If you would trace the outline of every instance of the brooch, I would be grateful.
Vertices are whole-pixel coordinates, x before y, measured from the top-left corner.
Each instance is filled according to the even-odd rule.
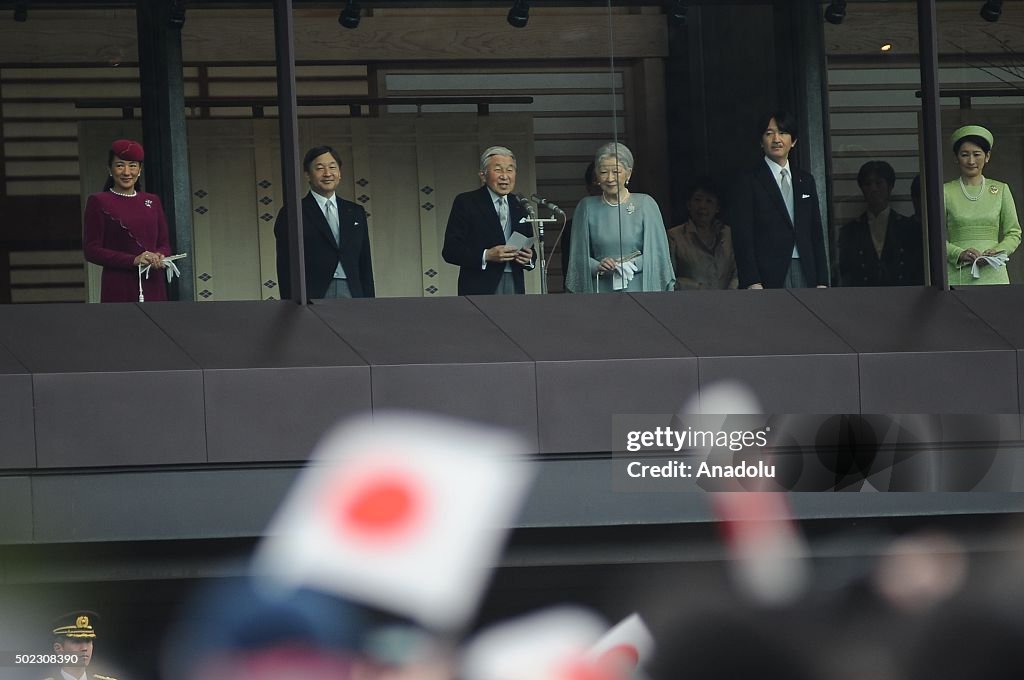
[[[999,187],[995,185],[990,185],[989,190],[990,193],[994,195],[998,193],[999,189]]]
[[[152,207],[152,200],[150,199],[146,199],[144,202],[146,207]]]
[[[633,202],[629,202],[626,206],[626,212],[628,215],[632,215],[635,211],[636,210],[635,205]]]

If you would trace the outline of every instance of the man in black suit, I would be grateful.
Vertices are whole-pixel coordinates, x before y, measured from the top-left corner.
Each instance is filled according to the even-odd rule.
[[[796,122],[792,115],[782,111],[763,117],[761,144],[765,159],[750,172],[743,175],[738,181],[731,222],[740,288],[776,288],[827,287],[829,279],[818,199],[813,177],[809,174],[792,168],[789,162],[789,152],[797,143]]]
[[[328,146],[317,146],[309,150],[304,156],[303,167],[311,191],[302,199],[302,215],[307,297],[314,299],[350,297],[371,297],[375,296],[366,213],[362,207],[335,195],[342,178],[341,161],[335,150]],[[282,300],[291,296],[289,244],[284,208],[282,208],[275,223],[274,231],[277,244],[277,270]]]
[[[505,147],[495,146],[487,149],[481,156],[480,175],[483,186],[477,190],[460,194],[454,200],[447,225],[442,253],[444,261],[460,267],[458,295],[525,294],[524,269],[532,269],[534,265],[534,254],[531,246],[519,250],[505,244],[513,231],[533,237],[532,223],[519,221],[528,215],[515,196],[510,196],[516,185],[516,162],[513,153]]]
[[[892,209],[889,203],[895,180],[895,171],[888,162],[873,160],[865,163],[858,172],[858,184],[865,198],[866,210],[859,218],[843,226],[838,236],[838,252],[840,281],[843,286],[879,286],[924,285],[922,236],[920,224]]]

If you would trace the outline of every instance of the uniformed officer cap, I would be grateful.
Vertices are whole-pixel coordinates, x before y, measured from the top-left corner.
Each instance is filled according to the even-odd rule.
[[[79,610],[64,614],[54,620],[52,632],[54,636],[76,639],[96,639],[94,625],[100,618],[95,612],[86,610]]]

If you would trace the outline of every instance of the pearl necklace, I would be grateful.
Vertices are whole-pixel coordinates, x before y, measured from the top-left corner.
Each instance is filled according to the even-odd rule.
[[[109,191],[116,195],[124,197],[132,197],[136,196],[138,192],[134,190],[130,193],[126,193],[120,192],[110,187]]]
[[[635,210],[635,205],[630,201],[631,195],[627,193],[625,201],[627,201],[625,208],[627,214],[632,215]],[[614,202],[610,201],[604,193],[602,193],[601,198],[604,203],[610,207],[618,207],[622,205],[623,201],[621,200]]]
[[[622,202],[621,200],[613,202],[608,199],[606,194],[602,193],[602,199],[608,206],[613,207],[618,207]],[[627,194],[626,200],[628,200],[629,195]]]
[[[979,200],[984,192],[985,180],[984,176],[982,174],[980,189],[978,194],[974,196],[970,195],[967,190],[962,175],[959,179],[960,186],[963,194],[969,201],[975,202]]]

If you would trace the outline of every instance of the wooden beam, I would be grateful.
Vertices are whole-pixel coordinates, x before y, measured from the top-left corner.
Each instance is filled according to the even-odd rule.
[[[545,17],[538,12],[524,29],[514,29],[500,16],[366,16],[355,31],[338,26],[336,11],[298,12],[294,18],[297,61],[437,61],[549,59],[591,59],[608,57],[608,18],[602,14],[586,13]],[[32,21],[22,24],[0,22],[0,63],[34,65],[83,62],[120,64],[138,62],[134,11],[67,11],[33,12]],[[191,10],[181,36],[184,61],[200,63],[275,61],[272,11],[239,10],[235,12]],[[642,14],[616,15],[614,21],[616,58],[655,58],[667,55],[667,30],[665,16]]]

